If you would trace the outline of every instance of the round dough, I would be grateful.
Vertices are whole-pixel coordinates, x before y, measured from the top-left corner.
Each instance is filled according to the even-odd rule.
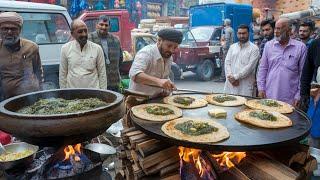
[[[174,105],[174,106],[187,109],[198,108],[206,106],[208,103],[207,101],[201,98],[197,98],[192,96],[186,95],[174,95],[172,96],[168,96],[163,99],[164,103]],[[176,98],[177,97],[188,97],[193,98],[196,100],[194,101],[189,105],[185,105],[177,103],[174,102],[174,98]]]
[[[249,100],[244,104],[247,106],[252,109],[257,109],[269,111],[275,111],[281,113],[292,113],[294,109],[292,106],[284,102],[275,100],[273,101],[276,101],[282,106],[278,107],[272,107],[260,104],[259,101],[262,99],[252,99],[254,100]],[[273,99],[269,99],[267,100],[271,100]]]
[[[132,107],[131,110],[134,116],[135,116],[141,119],[152,121],[165,121],[174,119],[178,118],[182,116],[182,110],[172,105],[167,104],[155,103],[150,103],[148,104],[143,104],[136,106]],[[146,110],[145,108],[149,106],[153,106],[156,105],[169,108],[174,111],[174,114],[166,115],[159,115],[149,114]]]
[[[165,123],[162,125],[161,130],[167,135],[171,137],[176,139],[181,140],[199,143],[211,143],[218,142],[222,140],[226,139],[229,137],[229,133],[227,129],[227,128],[216,122],[212,120],[201,119],[187,118],[180,118]],[[213,132],[206,134],[194,136],[185,134],[175,128],[176,124],[185,122],[191,120],[197,122],[207,122],[208,124],[218,128],[218,132]]]
[[[257,111],[261,112],[263,110],[244,110],[246,111],[239,112],[235,114],[235,119],[236,119],[241,122],[247,123],[258,127],[274,129],[275,128],[279,128],[288,127],[292,126],[292,122],[289,118],[282,114],[278,112],[274,112],[268,111],[266,112],[273,114],[277,119],[276,121],[262,120],[258,118],[250,116],[249,113],[252,112]]]
[[[247,100],[246,98],[239,96],[232,95],[226,94],[211,94],[206,96],[206,100],[211,104],[221,106],[240,106],[244,104]],[[213,97],[218,96],[220,95],[225,95],[232,96],[237,98],[237,100],[233,101],[226,101],[222,103],[216,102],[218,101],[213,100]]]

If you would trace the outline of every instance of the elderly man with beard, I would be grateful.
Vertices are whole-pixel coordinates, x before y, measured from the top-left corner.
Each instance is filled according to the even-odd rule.
[[[178,47],[181,42],[183,37],[181,32],[173,29],[163,29],[158,32],[158,40],[156,44],[149,45],[144,47],[137,53],[135,57],[129,73],[130,79],[129,89],[140,92],[142,92],[152,97],[168,95],[172,90],[176,89],[176,86],[171,82],[169,78],[169,74],[171,69],[171,65],[173,60],[172,55]]]
[[[121,78],[119,69],[121,64],[123,60],[123,56],[119,39],[115,36],[108,32],[110,28],[109,16],[103,15],[101,16],[100,16],[98,21],[96,25],[96,31],[89,34],[88,39],[93,42],[100,45],[102,48],[104,52],[106,65],[106,71],[108,79],[108,90],[119,92],[119,86]]]
[[[59,80],[60,88],[94,88],[107,89],[107,80],[104,55],[102,48],[98,45],[88,40],[88,30],[86,24],[81,20],[74,20],[71,24],[71,33],[74,39],[74,40],[67,43],[62,47],[61,54],[61,60],[59,74]]]
[[[246,25],[240,25],[237,31],[237,35],[239,42],[232,44],[227,54],[225,62],[225,70],[227,77],[225,84],[224,91],[225,93],[242,95],[249,96],[253,96],[253,90],[255,79],[255,68],[259,58],[260,57],[259,52],[259,48],[254,44],[249,41],[249,27]]]
[[[4,12],[0,14],[0,36],[1,34],[0,43],[0,90],[1,94],[0,101],[7,98],[18,95],[26,93],[40,90],[43,82],[43,71],[39,54],[39,50],[37,44],[24,38],[20,38],[21,29],[23,24],[23,20],[21,16],[14,12]]]
[[[259,92],[259,96],[263,98],[269,98],[278,100],[286,102],[295,106],[297,106],[300,99],[300,78],[306,57],[307,49],[304,43],[290,38],[291,26],[290,20],[285,18],[281,18],[276,22],[275,29],[275,38],[272,40],[266,43],[264,52],[260,61],[257,80],[258,88]]]

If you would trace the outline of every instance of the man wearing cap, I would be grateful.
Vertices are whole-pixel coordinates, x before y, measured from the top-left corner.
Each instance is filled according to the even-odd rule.
[[[176,86],[170,81],[169,77],[171,66],[173,60],[172,55],[178,47],[181,42],[183,37],[181,32],[173,29],[163,29],[158,32],[158,40],[156,44],[149,45],[144,47],[137,53],[135,57],[129,73],[130,79],[129,89],[132,90],[144,93],[152,97],[168,95],[172,90],[176,89]]]
[[[14,96],[22,94],[40,90],[43,82],[43,71],[39,54],[39,50],[37,45],[33,42],[26,39],[20,37],[21,30],[23,22],[22,17],[18,14],[14,12],[4,12],[0,14],[0,90],[1,94],[0,100],[6,99]]]

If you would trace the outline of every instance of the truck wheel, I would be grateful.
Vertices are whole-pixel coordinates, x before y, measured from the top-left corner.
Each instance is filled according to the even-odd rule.
[[[171,66],[171,72],[175,75],[173,76],[175,80],[179,80],[181,76],[181,72],[179,67],[177,66]]]
[[[208,81],[212,79],[214,72],[214,65],[211,60],[207,59],[197,66],[196,73],[199,79],[203,81]]]

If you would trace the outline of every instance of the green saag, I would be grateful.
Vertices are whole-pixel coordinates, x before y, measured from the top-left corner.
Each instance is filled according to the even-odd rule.
[[[214,95],[213,100],[217,102],[222,103],[226,101],[232,101],[237,100],[237,98],[232,96],[224,95],[217,95],[219,96],[215,96]]]
[[[275,121],[277,120],[277,117],[276,117],[272,114],[265,111],[253,111],[249,113],[249,116],[258,118],[262,120]]]
[[[191,97],[175,97],[173,100],[173,102],[184,105],[185,106],[187,106],[191,104],[195,101],[195,99]]]
[[[166,107],[155,105],[151,106],[146,107],[146,109],[147,113],[157,115],[167,115],[174,114],[174,111],[173,110]]]
[[[41,99],[33,104],[34,105],[27,106],[17,111],[19,113],[27,114],[44,115],[62,114],[71,113],[75,113],[89,110],[108,105],[109,104],[97,98],[77,99],[68,100],[60,98],[49,98],[47,99]]]
[[[190,135],[195,136],[206,134],[213,132],[217,132],[218,130],[218,128],[208,124],[208,123],[199,122],[195,122],[191,120],[181,123],[179,123],[174,126],[175,128],[176,129],[182,132],[182,133]]]
[[[268,99],[262,99],[264,100],[260,100],[259,103],[266,106],[273,107],[277,107],[281,106],[277,101]]]

